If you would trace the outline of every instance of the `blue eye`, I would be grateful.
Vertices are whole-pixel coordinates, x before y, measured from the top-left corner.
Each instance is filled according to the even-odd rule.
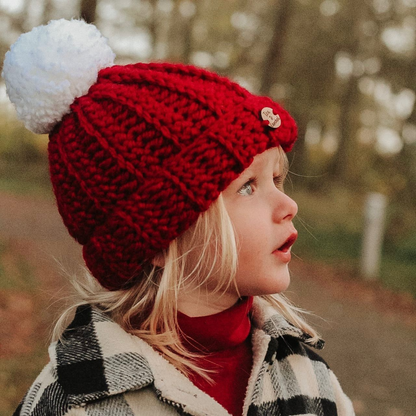
[[[253,188],[252,183],[254,182],[251,180],[247,182],[238,190],[238,192],[239,194],[244,195],[252,195],[254,191]]]

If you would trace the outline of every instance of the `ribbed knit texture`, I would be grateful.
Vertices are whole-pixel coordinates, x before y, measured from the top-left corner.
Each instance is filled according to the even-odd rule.
[[[68,115],[54,129],[50,135],[49,153],[51,177],[60,213],[71,235],[84,246],[83,253],[87,266],[102,285],[111,290],[120,288],[140,271],[144,263],[148,262],[195,222],[199,214],[207,209],[225,187],[252,163],[253,157],[271,147],[281,145],[285,151],[290,151],[297,134],[295,122],[286,111],[267,97],[258,97],[225,78],[201,69],[185,65],[160,63],[114,66],[100,71],[96,82],[85,95],[75,100]],[[260,115],[262,107],[271,107],[282,120],[282,125],[276,129],[270,128]]]
[[[185,344],[190,351],[203,351],[207,356],[198,360],[198,365],[207,370],[212,370],[209,374],[214,383],[209,382],[198,373],[193,373],[191,379],[194,384],[221,404],[231,414],[235,416],[241,416],[248,382],[252,366],[252,355],[250,331],[251,325],[249,314],[254,299],[250,297],[243,300],[231,308],[220,313],[208,316],[196,317],[190,317],[178,312],[178,323],[185,336]]]

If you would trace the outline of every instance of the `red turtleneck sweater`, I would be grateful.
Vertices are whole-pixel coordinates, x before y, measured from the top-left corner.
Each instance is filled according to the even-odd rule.
[[[178,312],[178,322],[181,329],[186,336],[184,340],[186,347],[193,352],[203,352],[209,354],[198,361],[199,366],[208,370],[214,370],[209,376],[214,380],[212,385],[197,373],[192,373],[190,378],[195,385],[217,401],[234,416],[241,416],[248,382],[252,366],[252,355],[250,331],[251,325],[249,315],[253,301],[253,297],[243,299],[231,308],[213,315],[198,317],[190,317],[182,313]]]

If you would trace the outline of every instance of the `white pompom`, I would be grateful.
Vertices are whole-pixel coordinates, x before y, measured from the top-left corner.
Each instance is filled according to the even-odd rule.
[[[31,32],[21,35],[6,54],[2,74],[5,80],[7,92],[10,99],[15,105],[19,119],[23,121],[26,127],[35,133],[49,133],[55,124],[59,122],[66,113],[70,112],[70,106],[76,98],[86,94],[91,86],[96,82],[99,70],[113,65],[115,56],[107,43],[107,39],[103,37],[96,27],[81,20],[60,20],[52,21],[47,25],[34,28]]]

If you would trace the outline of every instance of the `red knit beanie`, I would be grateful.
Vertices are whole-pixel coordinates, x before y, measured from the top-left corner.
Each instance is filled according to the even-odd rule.
[[[83,247],[83,253],[87,266],[102,285],[111,290],[119,289],[138,274],[144,265],[195,222],[199,214],[207,210],[223,190],[251,164],[254,156],[272,147],[280,146],[286,151],[290,150],[296,138],[297,131],[294,121],[284,109],[267,97],[258,97],[225,78],[199,68],[177,64],[157,63],[113,66],[109,63],[97,71],[98,75],[88,90],[76,96],[65,115],[55,125],[50,133],[49,151],[50,171],[59,211],[70,233]],[[8,85],[6,64],[3,76]],[[33,122],[33,110],[29,119]]]

